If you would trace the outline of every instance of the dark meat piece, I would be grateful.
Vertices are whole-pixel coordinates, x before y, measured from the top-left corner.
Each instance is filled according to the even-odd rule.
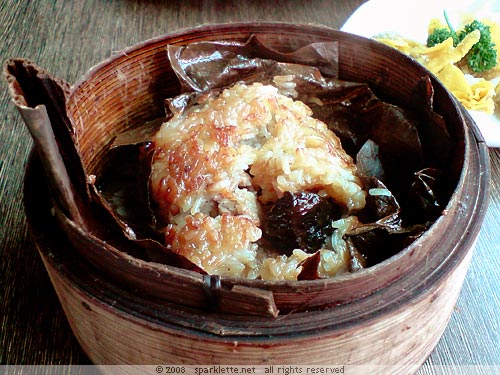
[[[302,263],[301,261],[302,271],[298,274],[297,280],[316,280],[320,278],[318,271],[318,267],[320,263],[321,259],[321,255],[320,251],[318,251],[306,259]]]
[[[334,231],[331,225],[332,219],[340,217],[340,213],[336,207],[330,199],[322,197],[316,193],[312,192],[304,192],[294,193],[286,192],[284,196],[276,201],[270,209],[264,222],[263,231],[264,236],[272,242],[276,249],[280,250],[284,253],[289,253],[294,249],[299,248],[307,252],[312,253],[320,248],[324,242],[326,237]]]

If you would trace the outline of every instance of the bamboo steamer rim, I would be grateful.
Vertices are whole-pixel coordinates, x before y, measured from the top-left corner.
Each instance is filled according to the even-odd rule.
[[[135,53],[139,53],[144,49],[164,44],[166,39],[171,43],[179,42],[185,44],[193,40],[198,40],[202,35],[219,41],[221,33],[230,39],[239,39],[243,40],[247,38],[249,30],[274,31],[278,27],[281,32],[286,31],[294,32],[303,27],[307,27],[308,32],[320,38],[326,38],[325,33],[328,37],[346,34],[324,26],[312,25],[302,25],[282,23],[258,22],[260,23],[248,23],[207,25],[180,31],[148,40],[126,49],[93,67],[84,77],[71,87],[70,98],[84,88],[86,84],[96,73],[103,74],[108,69],[113,69],[115,64]],[[348,283],[362,276],[380,274],[404,257],[417,250],[421,243],[439,232],[440,223],[444,218],[440,218],[428,231],[408,247],[388,260],[362,271],[358,274],[349,274],[330,279],[291,282],[287,281],[281,281],[273,282],[258,280],[247,281],[238,279],[225,278],[221,281],[230,285],[240,284],[260,288],[274,287],[273,292],[278,292],[284,287],[284,295],[295,288],[299,289],[333,287],[340,284]],[[489,174],[486,148],[479,132],[470,117],[467,125],[472,129],[474,141],[470,139],[471,135],[466,132],[464,165],[478,160],[471,160],[470,154],[479,152],[479,163],[475,168],[480,170],[481,178],[472,216],[473,220],[469,224],[467,234],[457,245],[467,248],[473,241],[477,235],[480,223],[484,214],[484,207],[486,199]],[[469,171],[464,169],[461,173],[456,190],[446,208],[453,212],[453,205],[457,204],[458,195],[464,187]],[[426,280],[438,280],[446,275],[448,268],[441,267],[426,275]],[[175,267],[153,264],[147,266],[161,274],[166,269]],[[414,294],[407,295],[407,299],[415,297],[423,290],[411,289]],[[349,35],[353,42],[365,40],[365,38]],[[375,42],[369,41],[374,47],[383,49],[387,48]],[[195,277],[199,275],[187,270],[180,270]],[[457,251],[456,246],[449,257],[456,256]],[[405,277],[388,283],[404,282]],[[371,298],[371,295],[363,296],[364,300]],[[310,311],[306,314],[322,313]],[[380,292],[375,290],[371,293],[376,294]],[[348,305],[353,301],[345,301]],[[401,59],[409,58],[397,56]],[[456,108],[460,107],[455,103]],[[137,260],[140,266],[141,261]]]

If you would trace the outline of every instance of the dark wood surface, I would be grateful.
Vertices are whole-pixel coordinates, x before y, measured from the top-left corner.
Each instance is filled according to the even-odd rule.
[[[128,0],[114,1],[94,0],[54,1],[44,0],[32,1],[0,0],[0,55],[2,62],[11,57],[29,58],[52,73],[73,83],[94,65],[118,51],[143,40],[173,31],[203,24],[239,21],[263,20],[321,24],[338,29],[363,0],[286,1],[282,0],[255,1],[217,0],[183,1]],[[17,111],[12,104],[3,79],[0,94],[0,317],[0,364],[90,364],[72,333],[28,231],[22,203],[22,185],[25,165],[32,141]],[[500,184],[500,150],[491,149],[492,180],[490,204],[467,277],[449,325],[436,349],[422,368],[419,374],[445,374],[454,373],[492,374],[500,371]]]

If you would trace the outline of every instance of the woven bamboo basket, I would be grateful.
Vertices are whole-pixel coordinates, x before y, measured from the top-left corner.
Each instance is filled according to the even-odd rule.
[[[107,241],[98,218],[89,226],[80,225],[78,216],[60,195],[62,185],[76,196],[76,209],[84,217],[86,208],[78,205],[78,191],[71,190],[76,181],[64,180],[54,190],[54,178],[44,162],[50,157],[38,148],[32,154],[27,167],[24,190],[26,213],[40,253],[76,337],[95,364],[282,364],[371,365],[371,373],[414,373],[430,354],[446,327],[464,279],[488,200],[489,159],[486,146],[474,123],[464,110],[434,78],[429,77],[435,90],[434,108],[444,118],[453,141],[453,161],[448,170],[453,189],[443,212],[427,231],[402,251],[378,264],[358,272],[328,279],[282,282],[212,277],[188,270],[142,259]],[[341,79],[369,83],[382,95],[404,105],[412,105],[412,91],[427,72],[418,64],[398,52],[376,42],[320,26],[273,23],[244,23],[205,26],[158,37],[127,49],[91,69],[84,78],[72,86],[56,79],[65,101],[55,101],[55,111],[64,107],[78,139],[78,145],[85,168],[98,175],[110,143],[119,132],[163,116],[163,99],[177,95],[179,87],[165,54],[167,45],[184,45],[199,41],[244,41],[254,34],[272,48],[292,50],[312,42],[337,42],[339,47],[339,75]],[[30,62],[16,60],[7,64],[7,74],[15,102],[26,121],[44,102],[43,93],[31,98],[28,93],[34,69]],[[48,73],[38,70],[36,75],[47,82]]]

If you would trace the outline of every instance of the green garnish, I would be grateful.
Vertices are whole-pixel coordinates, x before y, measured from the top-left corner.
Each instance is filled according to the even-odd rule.
[[[428,37],[427,42],[427,47],[432,47],[436,45],[441,43],[449,38],[453,38],[453,45],[456,46],[460,41],[458,36],[452,26],[448,18],[446,11],[444,11],[444,17],[447,24],[448,28],[438,28],[433,31]]]
[[[466,55],[467,63],[470,68],[473,72],[483,72],[495,67],[497,60],[497,51],[494,47],[496,46],[491,40],[490,27],[476,20],[475,20],[464,27],[458,36],[460,41],[464,39],[466,35],[475,30],[480,30],[480,39],[471,49]]]

